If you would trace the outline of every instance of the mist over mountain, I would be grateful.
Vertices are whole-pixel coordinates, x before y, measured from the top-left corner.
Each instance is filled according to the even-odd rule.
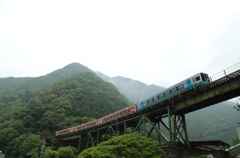
[[[240,122],[240,113],[238,112],[232,107],[236,105],[234,102],[226,101],[225,101],[220,103],[204,108],[200,110],[196,111],[186,114],[186,118],[188,133],[190,140],[221,140],[230,144],[232,143],[232,140],[237,138],[237,130],[236,132],[237,123]]]
[[[97,71],[98,72],[95,72],[99,77],[106,81],[111,83],[116,86],[116,87],[119,91],[121,93],[130,101],[134,103],[136,103],[148,98],[149,97],[150,97],[165,89],[164,87],[153,85],[148,85],[139,81],[134,80],[120,76],[114,77],[109,77],[102,73]]]

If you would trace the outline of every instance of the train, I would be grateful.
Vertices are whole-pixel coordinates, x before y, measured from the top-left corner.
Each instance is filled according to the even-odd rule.
[[[189,91],[199,87],[210,83],[210,79],[207,73],[204,73],[200,72],[164,90],[138,103],[134,104],[122,109],[107,115],[101,118],[88,122],[72,127],[65,129],[57,131],[56,132],[56,137],[60,137],[66,135],[75,133],[90,129],[91,128],[112,122],[123,118],[124,117],[140,112],[149,108],[156,104],[178,95],[187,91]]]

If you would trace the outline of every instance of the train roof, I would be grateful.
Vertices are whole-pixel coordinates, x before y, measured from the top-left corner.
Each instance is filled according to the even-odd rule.
[[[189,77],[184,80],[182,80],[182,81],[175,84],[167,88],[152,96],[147,98],[148,99],[146,99],[140,102],[143,102],[150,99],[150,98],[154,98],[154,97],[163,93],[174,88],[175,87],[181,84],[188,79],[194,76],[202,73],[204,72],[198,72],[200,73],[196,73],[196,74]],[[206,73],[204,73],[204,74],[208,74]]]

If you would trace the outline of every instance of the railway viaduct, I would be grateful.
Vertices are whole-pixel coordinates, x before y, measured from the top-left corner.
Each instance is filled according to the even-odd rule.
[[[160,146],[166,151],[168,157],[178,157],[182,155],[181,157],[187,157],[190,155],[203,155],[212,154],[216,157],[229,157],[229,154],[223,150],[213,150],[207,147],[224,148],[224,149],[229,148],[229,145],[221,141],[189,141],[188,137],[186,121],[185,120],[185,114],[201,109],[226,100],[231,99],[240,95],[240,63],[239,63],[211,77],[212,82],[210,84],[197,88],[164,101],[158,103],[143,111],[110,123],[87,130],[80,133],[76,133],[73,135],[65,135],[58,139],[62,142],[62,146],[69,145],[77,147],[80,152],[89,147],[94,146],[108,139],[109,137],[128,133],[130,131],[132,132],[137,131],[158,141]]]

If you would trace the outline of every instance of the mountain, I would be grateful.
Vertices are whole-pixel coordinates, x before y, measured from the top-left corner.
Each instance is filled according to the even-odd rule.
[[[233,139],[237,139],[237,133],[236,128],[237,124],[240,120],[240,113],[236,111],[233,107],[235,103],[229,101],[225,101],[202,109],[197,111],[192,112],[186,115],[186,119],[188,132],[190,140],[221,140],[223,141],[231,144]]]
[[[78,74],[74,75],[63,80],[44,90],[40,91],[37,96],[31,99],[22,110],[22,115],[20,115],[18,111],[17,119],[25,118],[28,114],[34,120],[35,124],[43,129],[47,127],[53,130],[56,129],[60,129],[79,124],[84,122],[80,119],[85,117],[98,118],[118,110],[131,104],[123,97],[112,84],[105,82],[98,77],[94,73],[88,72],[83,72]]]
[[[54,71],[46,75],[38,77],[15,78],[11,77],[7,78],[0,78],[0,95],[5,103],[8,103],[14,100],[19,99],[24,102],[27,102],[33,97],[41,90],[46,88],[54,84],[55,83],[75,74],[78,74],[84,72],[93,72],[92,70],[85,66],[78,63],[71,63],[61,69],[57,70]]]
[[[145,99],[154,95],[165,89],[164,87],[153,85],[148,85],[143,83],[139,81],[134,80],[127,78],[119,76],[115,77],[109,77],[100,72],[96,71],[98,72],[95,72],[98,76],[104,80],[113,84],[119,91],[121,93],[130,101],[134,103],[136,103],[144,100]]]
[[[19,149],[22,145],[22,143],[30,134],[39,135],[41,139],[47,138],[49,141],[55,133],[56,130],[72,127],[91,120],[96,119],[125,107],[131,104],[116,88],[113,84],[104,81],[89,69],[79,64],[74,63],[46,75],[35,78],[29,78],[24,81],[20,81],[17,77],[12,85],[11,89],[7,89],[0,93],[0,144],[1,150],[7,150],[12,152],[11,155],[18,157],[21,151]],[[32,96],[28,91],[35,92]],[[0,81],[7,83],[6,79]],[[20,92],[19,87],[23,87]]]
[[[64,80],[77,74],[80,74],[86,72],[94,73],[92,70],[85,66],[81,64],[77,63],[72,63],[60,69],[54,71],[46,75],[38,77],[15,78],[11,77],[7,78],[0,78],[0,122],[6,119],[10,119],[12,115],[6,115],[9,113],[13,113],[15,110],[20,108],[24,106],[35,97],[44,90]],[[116,89],[111,83],[110,85],[114,88]],[[94,74],[96,78],[100,78]],[[127,102],[126,107],[128,104]],[[121,95],[120,92],[119,95]]]

